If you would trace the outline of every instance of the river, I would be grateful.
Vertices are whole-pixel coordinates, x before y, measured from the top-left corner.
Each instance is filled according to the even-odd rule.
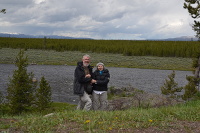
[[[138,89],[146,91],[146,92],[159,94],[161,93],[160,88],[168,77],[168,75],[172,73],[172,70],[165,70],[149,69],[127,68],[123,68],[109,67],[107,68],[109,71],[111,76],[109,84],[109,87],[112,86],[119,88],[124,87],[131,86]],[[49,83],[52,89],[52,100],[56,102],[65,102],[77,104],[78,100],[78,96],[74,95],[73,94],[72,85],[73,87],[73,78],[75,67],[76,66],[54,65],[29,65],[27,68],[28,72],[33,72],[35,76],[39,81],[41,77],[42,76],[46,77],[45,78]],[[16,68],[13,64],[0,64],[0,91],[5,95],[6,95],[6,91],[7,85],[9,82],[9,77],[12,77],[13,71],[18,68]],[[179,86],[183,86],[187,84],[186,75],[192,75],[192,71],[175,71],[176,75],[175,80],[179,85]]]

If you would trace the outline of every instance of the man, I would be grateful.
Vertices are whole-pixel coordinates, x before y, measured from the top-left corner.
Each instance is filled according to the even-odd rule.
[[[74,75],[74,94],[79,95],[80,99],[79,103],[78,104],[77,109],[90,110],[92,105],[92,101],[88,93],[93,93],[91,92],[87,92],[88,87],[90,90],[91,88],[91,83],[95,81],[92,80],[92,71],[93,67],[91,66],[90,65],[90,56],[88,55],[84,55],[82,59],[82,61],[77,63],[77,67],[76,67]]]

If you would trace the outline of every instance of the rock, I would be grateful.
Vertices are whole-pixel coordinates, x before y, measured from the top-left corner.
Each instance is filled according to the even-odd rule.
[[[51,113],[46,115],[43,117],[48,117],[54,115],[54,113]]]
[[[185,102],[175,99],[166,97],[162,95],[160,95],[148,93],[141,91],[137,91],[132,93],[134,93],[134,95],[127,97],[118,97],[114,99],[108,101],[108,106],[107,110],[111,111],[114,110],[123,110],[128,109],[132,107],[152,108],[155,108],[163,106],[169,106]]]

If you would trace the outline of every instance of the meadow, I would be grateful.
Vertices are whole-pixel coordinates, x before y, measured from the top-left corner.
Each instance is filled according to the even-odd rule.
[[[191,132],[195,133],[199,131],[200,123],[199,124],[200,118],[200,101],[192,101],[187,103],[178,105],[165,107],[155,108],[146,108],[148,109],[140,108],[132,108],[127,110],[105,111],[83,111],[75,110],[74,106],[64,103],[60,103],[54,104],[54,111],[50,112],[22,114],[17,116],[9,116],[5,115],[0,117],[0,131],[7,132],[28,132],[32,133],[51,132],[66,132],[73,133],[77,132],[82,133],[90,133],[94,132],[101,133],[107,132],[112,133],[116,132],[123,133],[121,132],[138,133],[142,133],[140,132],[148,133],[163,132],[161,133],[176,132]]]
[[[193,70],[192,65],[192,58],[174,57],[168,57],[146,56],[125,56],[121,54],[103,53],[86,52],[74,51],[68,51],[60,52],[53,50],[30,49],[29,50],[28,48],[25,52],[25,53],[28,58],[29,64],[35,64],[42,65],[46,64],[51,65],[76,65],[78,60],[79,62],[84,54],[88,54],[92,57],[92,61],[91,64],[95,66],[95,64],[99,62],[103,62],[106,66],[111,67],[121,67],[134,68],[153,69],[174,70]],[[13,64],[18,53],[20,49],[5,48],[1,48],[0,51],[0,63],[11,64]]]

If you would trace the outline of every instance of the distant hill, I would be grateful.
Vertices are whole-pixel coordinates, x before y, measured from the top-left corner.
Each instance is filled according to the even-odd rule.
[[[12,34],[4,33],[0,33],[0,37],[7,37],[22,38],[45,38],[43,37],[54,39],[93,39],[91,38],[80,38],[70,37],[64,36],[50,35],[45,36],[41,35],[32,35],[18,34]]]
[[[45,35],[47,36],[41,35],[33,35],[17,34],[12,34],[4,33],[0,33],[0,37],[7,37],[22,38],[42,38],[47,37],[45,38],[60,39],[93,39],[91,38],[83,38],[79,37],[81,38],[71,37],[66,36],[50,35]],[[172,38],[162,39],[148,39],[148,40],[163,41],[198,41],[198,38],[190,36],[183,36],[181,37]]]
[[[198,38],[190,36],[183,36],[181,37],[172,38],[162,39],[150,39],[152,40],[165,41],[198,41]]]
[[[198,38],[189,36],[181,36],[183,37],[171,38],[165,39],[163,40],[170,41],[198,41]]]

